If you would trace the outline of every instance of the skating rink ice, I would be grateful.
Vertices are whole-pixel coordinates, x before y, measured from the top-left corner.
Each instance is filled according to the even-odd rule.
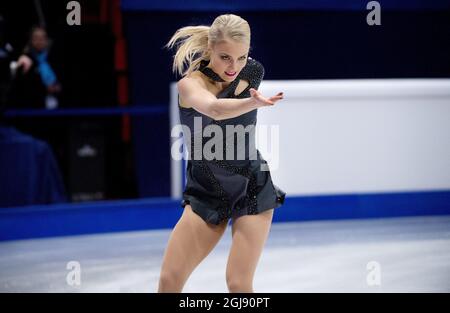
[[[274,223],[256,272],[254,283],[254,292],[450,292],[450,216],[415,217]],[[170,233],[168,229],[147,231],[103,234],[0,242],[0,292],[156,292],[159,272],[165,247]],[[227,292],[225,277],[226,262],[231,242],[231,225],[229,225],[224,237],[210,254],[193,273],[182,292]],[[71,269],[65,268],[70,261],[80,262],[80,285],[71,286],[65,281]],[[374,283],[373,276],[375,272],[379,280]]]

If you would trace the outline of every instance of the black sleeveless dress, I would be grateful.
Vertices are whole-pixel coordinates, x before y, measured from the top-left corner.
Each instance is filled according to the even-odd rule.
[[[201,217],[205,222],[217,225],[226,220],[244,215],[257,214],[266,210],[280,207],[284,202],[286,193],[273,184],[267,162],[263,158],[259,151],[249,148],[256,143],[254,130],[245,134],[245,156],[238,158],[237,140],[230,141],[236,137],[225,130],[227,125],[240,127],[255,126],[257,119],[257,109],[233,118],[217,121],[191,108],[183,108],[178,104],[181,124],[190,129],[190,139],[184,133],[184,140],[190,154],[188,161],[186,175],[187,180],[181,205],[184,209],[186,204],[190,204],[193,211]],[[216,98],[247,98],[251,96],[249,90],[251,88],[258,88],[264,76],[264,67],[257,61],[249,57],[247,63],[234,81],[218,94]],[[194,157],[194,151],[198,146],[194,147],[195,136],[199,136],[202,149],[209,138],[200,135],[207,125],[216,125],[223,130],[223,143],[224,154],[222,159],[216,158]],[[217,73],[207,66],[210,61],[203,60],[200,65],[199,70],[208,77],[216,81],[224,82]],[[240,94],[235,95],[235,91],[241,79],[250,83]],[[194,118],[201,121],[201,130],[194,128]],[[226,149],[234,148],[232,157],[227,157]],[[250,151],[256,151],[253,155]],[[230,147],[233,143],[234,147]]]

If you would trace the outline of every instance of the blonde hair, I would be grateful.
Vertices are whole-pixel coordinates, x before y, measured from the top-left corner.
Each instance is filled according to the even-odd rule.
[[[250,38],[251,34],[248,22],[239,16],[232,14],[225,14],[217,17],[214,21],[211,26],[189,26],[178,29],[166,45],[165,47],[171,49],[176,45],[176,54],[175,54],[172,68],[173,72],[183,76],[187,75],[198,69],[202,60],[208,60],[210,56],[208,45],[213,46],[218,43],[227,39],[250,44]]]

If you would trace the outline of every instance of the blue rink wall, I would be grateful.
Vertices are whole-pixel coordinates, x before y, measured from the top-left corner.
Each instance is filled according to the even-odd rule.
[[[168,198],[147,199],[120,201],[110,201],[80,204],[46,205],[10,208],[0,208],[0,241],[22,239],[113,232],[173,228],[182,213],[179,201]],[[356,194],[343,195],[287,197],[284,205],[275,211],[274,222],[304,221],[311,220],[373,218],[428,215],[450,215],[450,190],[443,191],[402,193]]]

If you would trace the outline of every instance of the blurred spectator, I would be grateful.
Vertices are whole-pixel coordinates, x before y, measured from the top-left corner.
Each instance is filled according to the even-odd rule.
[[[53,63],[51,51],[51,42],[48,37],[45,29],[41,27],[33,27],[30,34],[30,38],[28,43],[24,50],[24,53],[13,67],[14,71],[14,76],[9,101],[11,106],[16,108],[25,107],[54,109],[58,106],[59,102],[58,98],[61,91],[61,87]]]
[[[19,86],[25,88],[27,80],[32,78],[33,70],[37,70],[38,81],[48,93],[56,93],[59,89],[56,76],[46,59],[48,51],[48,44],[45,31],[41,30],[33,33],[31,44],[24,55],[18,56],[11,44],[7,41],[5,20],[0,15],[0,207],[65,202],[67,198],[64,185],[60,171],[52,149],[46,142],[28,135],[8,125],[3,118],[3,111],[11,106],[9,96],[14,91],[17,100],[24,99],[27,95],[30,102],[36,94],[30,87],[37,87],[29,85],[29,89],[18,89]],[[11,80],[14,76],[12,86]]]

